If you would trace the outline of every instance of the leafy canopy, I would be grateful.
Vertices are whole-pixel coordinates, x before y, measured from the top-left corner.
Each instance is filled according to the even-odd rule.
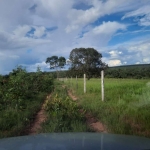
[[[58,56],[52,56],[50,57],[49,57],[45,60],[47,61],[45,62],[50,64],[50,69],[53,69],[59,67],[60,68],[64,68],[64,67],[66,63],[66,59],[63,57],[62,56],[58,58]]]
[[[107,67],[107,64],[103,63],[101,59],[102,58],[102,54],[98,52],[98,51],[93,48],[77,48],[73,49],[70,53],[70,57],[69,58],[71,62],[71,68],[70,68],[71,70],[82,71],[82,72],[88,74],[86,75],[90,75],[93,72],[99,71]]]

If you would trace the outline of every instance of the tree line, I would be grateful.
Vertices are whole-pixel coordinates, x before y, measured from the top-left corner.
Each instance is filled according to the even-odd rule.
[[[145,64],[141,65],[124,66],[116,67],[108,67],[105,71],[105,77],[108,78],[125,78],[142,79],[149,79],[150,77],[150,64]],[[74,77],[74,79],[77,75],[78,78],[83,78],[83,73],[78,71],[72,70],[68,70],[64,71],[61,71],[60,73],[60,77],[64,78],[67,77]],[[99,78],[100,76],[100,72],[92,72],[91,74],[91,78]],[[51,72],[51,73],[55,78],[56,76],[56,72]]]
[[[109,67],[105,72],[105,76],[109,78],[129,78],[142,79],[146,79],[150,78],[150,64],[142,64],[140,65],[131,65],[125,66],[113,67]]]

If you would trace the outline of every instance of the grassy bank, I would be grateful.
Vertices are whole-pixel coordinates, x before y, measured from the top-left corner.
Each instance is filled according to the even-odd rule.
[[[87,82],[87,92],[85,95],[83,92],[83,79],[78,79],[78,85],[76,84],[76,80],[74,79],[70,80],[64,81],[68,86],[68,87],[73,89],[74,94],[78,95],[79,99],[80,97],[80,102],[83,107],[84,108],[89,111],[105,124],[107,125],[109,132],[114,133],[125,134],[138,135],[143,136],[150,137],[150,94],[149,90],[150,90],[149,80],[124,79],[105,79],[105,100],[103,103],[101,100],[101,90],[100,79],[92,79],[88,81]]]

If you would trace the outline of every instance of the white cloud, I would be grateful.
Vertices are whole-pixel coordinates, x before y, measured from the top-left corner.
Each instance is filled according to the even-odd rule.
[[[124,30],[126,29],[126,25],[118,23],[119,22],[113,22],[107,21],[109,22],[104,22],[100,25],[92,29],[88,32],[84,34],[82,38],[79,39],[79,43],[83,43],[88,45],[88,44],[94,46],[101,47],[106,46],[106,45],[111,38],[113,34],[117,32],[119,30]]]
[[[144,41],[144,38],[142,41],[141,39],[137,40],[132,40],[128,42],[122,43],[111,47],[107,47],[105,50],[106,52],[109,51],[110,56],[106,58],[105,59],[106,62],[110,64],[109,60],[120,60],[121,62],[121,64],[135,64],[150,63],[150,58],[149,60],[150,53],[149,49],[150,45],[150,40],[146,40],[148,39],[146,37]],[[111,63],[114,65],[115,65],[115,63]],[[119,62],[118,63],[119,65]]]
[[[127,10],[130,10],[132,8],[136,8],[138,6],[138,2],[141,2],[141,0],[137,0],[136,5],[134,0],[127,0],[129,1],[123,0],[107,0],[105,3],[101,1],[97,0],[90,0],[91,4],[94,6],[87,10],[78,10],[72,9],[70,13],[67,16],[69,20],[70,18],[70,23],[71,24],[67,25],[66,30],[67,33],[72,32],[70,31],[75,30],[95,21],[99,18],[105,15],[109,15],[110,14]]]
[[[135,21],[136,21],[140,24],[138,25],[145,26],[150,26],[150,5],[145,5],[147,6],[144,6],[136,10],[126,13],[122,18],[123,19],[131,17],[136,17]],[[141,16],[140,17],[140,18],[137,17]]]
[[[40,67],[41,71],[44,71],[48,69],[46,68],[50,68],[49,67],[48,63],[47,65],[44,61],[40,63],[36,63],[31,65],[22,64],[22,66],[25,66],[28,71],[31,72],[36,72],[37,71],[37,67]]]
[[[150,58],[149,57],[145,57],[143,60],[143,63],[150,63]]]
[[[137,62],[134,64],[141,64],[141,62]]]
[[[108,66],[117,66],[122,65],[121,60],[117,59],[113,59],[115,60],[109,60],[108,62]]]
[[[17,29],[16,28],[13,32],[16,36],[23,37],[27,34],[26,33],[30,31],[31,29],[32,28],[28,25],[24,25],[22,26],[18,26]]]
[[[108,52],[111,56],[111,58],[118,58],[121,53],[122,55],[122,52],[120,51],[114,50],[110,50],[112,51]]]
[[[43,24],[43,22],[47,24],[45,25],[48,26],[46,25],[52,26],[57,25],[59,27],[63,27],[67,25],[68,21],[67,17],[66,17],[68,13],[69,15],[71,8],[72,10],[72,6],[74,2],[74,0],[53,0],[49,1],[45,0],[36,0],[37,8],[36,7],[36,12],[33,14],[36,16],[36,20],[33,20],[40,25],[44,25],[46,24]]]
[[[128,46],[129,53],[130,52],[140,52],[141,56],[143,57],[150,56],[150,51],[149,50],[150,44],[150,40],[144,40],[146,41],[137,42],[132,45]]]
[[[43,26],[34,26],[25,25],[21,26],[18,26],[13,32],[16,37],[21,37],[21,38],[26,36],[29,31],[31,31],[32,27],[33,28],[35,29],[36,30],[32,32],[34,33],[30,33],[30,35],[31,37],[40,38],[45,34],[46,34],[46,28]]]
[[[150,26],[150,13],[146,15],[144,15],[146,16],[141,19],[140,20],[140,25],[143,26]]]
[[[0,32],[0,50],[7,49],[7,50],[12,49],[16,49],[29,48],[29,47],[32,48],[42,44],[49,44],[51,41],[49,39],[43,40],[45,39],[36,39],[25,37],[21,37],[17,35],[10,34],[6,32]]]
[[[45,29],[46,31],[45,27],[41,26],[42,27],[36,27],[35,25],[35,29],[34,36],[38,38],[42,37],[45,33]]]
[[[145,5],[147,6],[144,6],[136,10],[126,13],[122,18],[123,19],[130,17],[141,16],[142,16],[146,14],[150,13],[150,6],[149,5]]]
[[[122,29],[120,30],[125,30],[126,29],[126,25],[122,24],[119,23],[114,21],[115,22],[111,22],[110,21],[106,22],[103,22],[102,25],[98,26],[93,29],[93,33],[96,34],[102,34],[100,33],[107,34],[114,34],[117,30]]]

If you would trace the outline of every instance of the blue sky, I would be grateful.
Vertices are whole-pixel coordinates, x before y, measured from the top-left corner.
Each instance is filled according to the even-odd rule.
[[[36,71],[38,65],[44,71],[49,71],[49,66],[45,62],[46,58],[54,55],[66,57],[67,60],[72,49],[82,47],[92,47],[99,51],[103,56],[102,60],[110,66],[150,63],[150,0],[27,0],[23,1],[17,0],[1,0],[0,5],[0,74],[7,74],[18,65],[26,67],[27,71]]]

